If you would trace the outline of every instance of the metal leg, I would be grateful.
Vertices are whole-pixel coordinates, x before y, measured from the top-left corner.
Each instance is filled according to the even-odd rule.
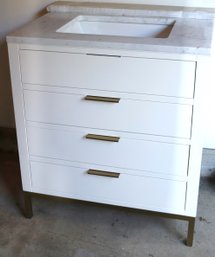
[[[194,234],[195,222],[195,218],[193,217],[182,216],[180,215],[168,214],[159,212],[147,211],[143,210],[140,212],[146,213],[144,214],[150,215],[168,218],[178,219],[181,220],[188,221],[188,230],[187,234],[186,245],[190,247],[193,245]],[[31,196],[32,194],[28,192],[23,191],[24,201],[24,205],[23,212],[25,217],[28,218],[32,218],[33,216],[32,203]]]
[[[194,232],[195,222],[195,218],[189,218],[188,223],[188,228],[187,239],[186,243],[188,247],[189,246],[191,247],[193,244]]]
[[[32,218],[33,214],[32,205],[31,194],[27,192],[23,192],[24,200],[24,205],[23,212],[25,217],[28,218]]]

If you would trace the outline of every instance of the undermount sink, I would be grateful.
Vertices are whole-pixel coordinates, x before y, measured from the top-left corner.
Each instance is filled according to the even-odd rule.
[[[92,35],[120,36],[130,37],[147,38],[167,38],[169,35],[174,25],[175,21],[163,18],[156,19],[150,18],[142,18],[120,17],[94,16],[88,16],[80,15],[66,24],[59,28],[56,32],[63,33],[81,34]]]

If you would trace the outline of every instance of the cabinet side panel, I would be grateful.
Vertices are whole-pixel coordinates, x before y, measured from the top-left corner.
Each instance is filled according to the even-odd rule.
[[[20,71],[19,54],[19,46],[16,44],[9,43],[8,46],[9,58],[12,87],[13,100],[15,115],[17,135],[19,155],[21,171],[22,182],[23,190],[27,191],[31,191],[31,184],[30,171],[28,148],[27,141],[25,124],[24,105],[22,87]]]
[[[196,77],[196,81],[193,112],[192,131],[190,154],[188,173],[187,199],[186,204],[186,211],[188,216],[196,216],[198,200],[199,189],[200,173],[201,169],[202,151],[204,135],[204,124],[203,120],[204,116],[204,101],[203,97],[205,89],[205,75],[204,71],[207,60],[202,59],[197,62]]]

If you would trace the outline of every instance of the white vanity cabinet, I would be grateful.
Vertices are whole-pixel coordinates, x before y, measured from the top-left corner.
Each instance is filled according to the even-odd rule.
[[[195,57],[187,57],[176,55],[141,53],[124,52],[107,50],[83,49],[68,47],[51,47],[39,45],[29,45],[9,43],[9,51],[12,83],[23,188],[24,192],[44,194],[115,205],[163,213],[189,221],[188,245],[192,245],[194,222],[196,213],[201,160],[201,146],[199,142],[199,110],[197,64]]]

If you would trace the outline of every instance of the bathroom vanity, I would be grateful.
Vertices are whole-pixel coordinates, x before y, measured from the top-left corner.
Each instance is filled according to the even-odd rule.
[[[19,151],[23,189],[26,202],[26,217],[32,217],[31,194],[36,193],[133,208],[168,217],[182,219],[188,222],[188,232],[187,245],[191,246],[193,241],[194,224],[196,216],[202,151],[201,138],[201,108],[202,104],[201,93],[204,88],[207,66],[211,53],[213,23],[212,19],[193,19],[194,11],[185,13],[169,11],[143,6],[115,5],[77,4],[60,2],[49,6],[49,13],[7,37],[8,44]]]

